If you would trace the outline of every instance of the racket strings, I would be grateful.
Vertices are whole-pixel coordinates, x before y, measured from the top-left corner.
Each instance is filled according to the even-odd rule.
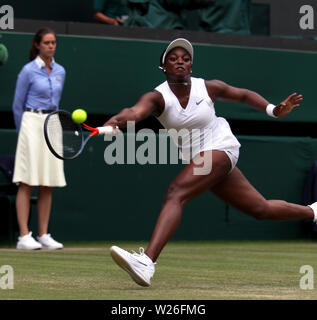
[[[65,112],[60,111],[49,116],[49,119],[47,119],[47,125],[46,129],[47,133],[47,137],[52,148],[59,157],[66,159],[70,159],[74,157],[80,150],[83,142],[83,138],[82,131],[80,125],[76,123],[72,120],[71,115]]]

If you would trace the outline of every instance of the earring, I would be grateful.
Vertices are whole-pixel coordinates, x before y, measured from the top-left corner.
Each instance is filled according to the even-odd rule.
[[[164,72],[166,72],[165,68],[163,71]]]

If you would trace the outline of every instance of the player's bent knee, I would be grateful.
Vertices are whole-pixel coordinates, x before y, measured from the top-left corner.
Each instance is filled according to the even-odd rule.
[[[181,187],[176,183],[171,183],[169,186],[165,195],[164,201],[165,203],[169,201],[176,201],[180,203],[183,207],[189,200],[190,199],[186,199],[184,196],[183,188]]]

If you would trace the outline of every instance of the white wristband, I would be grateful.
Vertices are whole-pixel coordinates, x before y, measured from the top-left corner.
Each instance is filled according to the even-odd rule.
[[[317,222],[317,202],[314,203],[310,205],[308,205],[313,211],[314,212],[314,216],[313,220],[316,224]]]
[[[115,127],[115,129],[112,126],[104,126],[102,127],[97,127],[98,131],[98,134],[111,135],[113,134],[116,128],[117,129],[118,129],[118,126]]]
[[[274,110],[276,106],[272,104],[268,104],[266,108],[266,113],[270,116],[276,118],[278,117],[274,115],[273,110]]]

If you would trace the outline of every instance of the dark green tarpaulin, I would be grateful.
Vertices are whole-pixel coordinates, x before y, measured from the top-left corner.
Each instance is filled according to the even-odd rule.
[[[205,31],[225,33],[229,33],[250,34],[250,0],[217,0],[211,1],[195,0],[197,1],[189,0],[132,0],[130,4],[131,11],[125,25],[130,26],[142,26],[154,28],[169,29],[196,29],[197,20],[200,29]],[[141,6],[146,10],[140,11]],[[193,18],[195,21],[191,21]]]
[[[209,8],[200,9],[200,24],[201,30],[213,32],[224,33],[250,34],[250,0],[215,0],[213,4],[208,7]]]

